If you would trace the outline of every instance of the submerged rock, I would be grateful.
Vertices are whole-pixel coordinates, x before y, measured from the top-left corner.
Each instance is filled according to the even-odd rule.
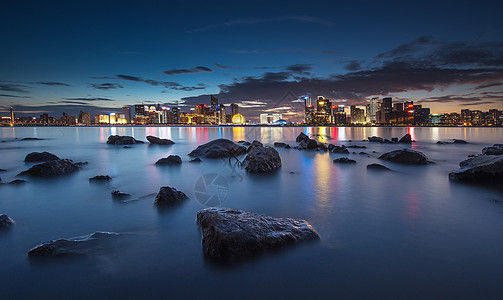
[[[374,136],[370,137],[368,137],[368,141],[371,142],[376,142],[383,143],[384,141],[384,139],[380,137]]]
[[[48,152],[34,152],[27,154],[24,161],[27,162],[31,163],[32,162],[42,162],[55,160],[59,160],[60,158],[55,155]]]
[[[100,249],[100,247],[104,241],[117,237],[120,234],[111,232],[96,232],[88,235],[67,239],[52,240],[38,245],[28,251],[28,256],[31,258],[56,258],[78,256],[86,256]]]
[[[392,170],[387,167],[383,165],[375,163],[373,163],[368,165],[367,164],[367,169],[370,170],[379,170],[386,171],[390,171]]]
[[[8,216],[4,214],[0,214],[0,229],[1,229],[7,228],[11,226],[16,223]]]
[[[395,138],[391,138],[391,141],[395,143],[398,143],[399,141],[397,137],[393,137]]]
[[[25,180],[17,179],[15,179],[8,183],[10,185],[21,185],[27,183]]]
[[[111,137],[110,135],[106,143],[108,144],[117,145],[127,145],[140,143],[144,143],[143,141],[139,141],[134,138],[130,136],[126,136],[112,135]]]
[[[232,141],[225,139],[216,139],[205,144],[201,145],[191,152],[189,155],[190,156],[209,158],[221,158],[237,156],[241,155],[246,153],[246,148],[237,144]]]
[[[483,148],[482,150],[482,154],[487,155],[502,155],[503,153],[503,144],[495,144],[492,146]]]
[[[366,146],[354,145],[347,145],[344,147],[349,148],[358,148],[362,149],[366,148]]]
[[[231,259],[253,255],[269,249],[284,247],[284,246],[307,240],[318,240],[320,237],[313,227],[305,220],[286,218],[277,218],[260,215],[255,213],[232,209],[211,207],[202,210],[197,213],[197,222],[201,227],[203,236],[202,241],[202,246],[204,254],[211,257],[222,259]]]
[[[201,159],[196,157],[196,158],[193,159],[188,162],[190,163],[202,162],[202,160]]]
[[[188,199],[190,198],[183,193],[184,192],[179,191],[174,188],[167,186],[163,187],[161,187],[159,192],[156,197],[155,200],[154,204],[157,205],[174,205],[179,204],[183,202]]]
[[[317,148],[318,147],[318,143],[316,140],[307,138],[309,139],[304,139],[300,142],[299,147],[303,149],[313,150]]]
[[[331,150],[331,152],[335,153],[344,154],[348,154],[350,153],[348,149],[343,145],[344,146],[333,146]]]
[[[333,163],[344,164],[356,164],[356,161],[351,159],[345,158],[337,158],[339,159],[335,159],[334,158]]]
[[[454,139],[453,142],[455,144],[468,144],[468,142],[464,141],[466,140],[458,139]]]
[[[99,181],[110,181],[112,178],[110,176],[106,175],[99,175],[91,178],[89,178],[89,181],[96,181],[94,182]]]
[[[53,177],[65,175],[70,174],[79,170],[79,166],[75,164],[72,160],[66,159],[62,159],[58,160],[50,161],[40,164],[34,165],[28,170],[22,172],[17,175],[22,176],[24,175],[35,177]]]
[[[407,149],[400,149],[402,150],[397,150],[385,153],[378,158],[381,159],[397,163],[405,164],[418,165],[424,165],[429,162],[427,157],[422,153],[418,151]]]
[[[274,142],[274,147],[286,148],[287,144],[282,142]]]
[[[158,165],[178,165],[182,164],[182,160],[181,160],[180,156],[176,155],[169,155],[168,157],[159,159],[155,164]]]
[[[302,132],[296,137],[296,142],[300,142],[304,140],[309,140],[309,137],[305,134]]]
[[[162,145],[171,145],[175,143],[172,140],[168,139],[163,139],[153,136],[147,136],[146,138],[151,144]]]
[[[501,183],[503,179],[503,155],[482,155],[477,157],[460,162],[460,169],[449,172],[449,179],[455,181],[465,181],[489,183]]]
[[[127,198],[131,196],[131,194],[122,192],[118,190],[115,190],[111,192],[112,197],[115,198],[119,199],[123,198]]]
[[[40,140],[44,140],[44,139],[33,137],[25,137],[27,138],[22,138],[21,141],[25,141]]]
[[[280,167],[282,163],[280,156],[277,150],[271,147],[255,146],[249,152],[245,158],[243,162],[246,171],[252,173],[266,173],[271,172]]]
[[[406,134],[397,142],[402,143],[408,143],[408,144],[412,143],[412,139],[410,134],[406,133],[408,134]]]

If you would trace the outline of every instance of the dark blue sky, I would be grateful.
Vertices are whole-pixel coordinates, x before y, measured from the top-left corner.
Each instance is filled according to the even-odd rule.
[[[292,1],[279,2],[267,1],[188,1],[94,2],[90,1],[40,2],[13,1],[2,5],[0,13],[0,111],[5,113],[12,104],[17,112],[36,115],[44,110],[57,117],[64,111],[74,113],[81,109],[95,113],[137,103],[152,103],[190,105],[209,102],[209,95],[214,94],[224,103],[239,102],[247,119],[257,117],[261,111],[289,112],[293,118],[297,109],[295,99],[304,95],[324,95],[339,104],[363,104],[369,96],[388,96],[421,102],[436,112],[458,111],[463,107],[475,109],[503,108],[503,28],[498,1],[427,1],[402,3],[379,1],[346,1],[342,2]]]

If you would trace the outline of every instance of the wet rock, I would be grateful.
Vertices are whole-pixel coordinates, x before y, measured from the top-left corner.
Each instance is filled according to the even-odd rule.
[[[287,245],[309,240],[319,240],[320,237],[313,227],[305,220],[286,218],[276,218],[234,209],[210,207],[202,210],[197,213],[197,222],[201,227],[203,236],[202,241],[202,246],[204,254],[210,257],[221,259],[229,259],[250,256],[261,252],[270,249],[283,247]]]
[[[302,132],[296,137],[296,142],[300,142],[304,140],[309,140],[309,137],[305,134]]]
[[[193,163],[202,162],[202,160],[201,159],[196,157],[196,158],[193,159],[189,161],[189,163]]]
[[[115,145],[128,145],[140,143],[144,143],[143,141],[139,141],[133,138],[134,137],[126,136],[112,135],[111,137],[110,135],[106,143],[108,144]]]
[[[181,160],[180,156],[176,155],[169,155],[168,157],[159,159],[155,164],[158,165],[178,165],[182,164],[182,160]]]
[[[424,165],[429,162],[427,157],[422,153],[418,151],[407,149],[400,149],[402,150],[397,150],[385,153],[378,158],[381,159],[397,163],[405,164],[418,165]]]
[[[503,179],[503,155],[482,155],[477,157],[460,162],[460,169],[449,172],[449,179],[455,181],[464,181],[488,183],[501,183]]]
[[[110,176],[106,175],[100,175],[90,178],[89,179],[90,182],[97,182],[110,181],[112,178]]]
[[[372,136],[373,137],[368,137],[368,141],[371,142],[376,142],[383,143],[384,141],[384,139],[380,137]]]
[[[397,137],[393,137],[395,138],[391,138],[391,141],[395,143],[398,143],[399,141]]]
[[[482,150],[482,154],[487,155],[502,155],[503,153],[503,144],[495,144],[492,146],[483,148]]]
[[[250,150],[254,148],[252,147],[263,147],[263,144],[260,142],[256,140],[254,140],[249,147],[248,146],[247,152],[252,151]]]
[[[338,158],[333,160],[333,163],[342,164],[356,164],[356,161],[351,159],[345,158]]]
[[[287,144],[284,148],[287,149],[291,149],[291,146]]]
[[[246,171],[252,173],[266,173],[271,172],[282,166],[281,159],[278,151],[271,147],[255,146],[248,153],[243,162]]]
[[[246,148],[237,144],[232,141],[225,139],[216,139],[205,144],[201,145],[191,152],[189,156],[201,157],[210,158],[220,158],[238,156],[246,153]]]
[[[251,143],[247,141],[246,141],[242,143],[243,146],[247,146],[247,147],[251,145]]]
[[[386,171],[390,171],[392,170],[387,167],[380,164],[374,163],[367,165],[367,169],[370,170],[377,170]]]
[[[368,153],[361,151],[363,152],[359,152],[360,155],[368,155]]]
[[[88,162],[78,162],[74,164],[80,168],[84,166],[88,165]]]
[[[168,139],[163,139],[153,136],[147,136],[146,139],[151,143],[149,144],[164,145],[171,145],[175,143],[172,140]]]
[[[44,139],[32,137],[28,137],[21,139],[21,141],[25,141],[40,140],[44,140]]]
[[[28,255],[31,259],[50,258],[55,258],[79,256],[85,256],[90,255],[99,250],[105,241],[118,237],[119,233],[107,232],[96,232],[88,235],[67,239],[52,240],[38,245],[28,251]]]
[[[172,205],[176,205],[181,203],[190,198],[183,193],[184,192],[179,191],[174,188],[167,186],[163,187],[161,187],[159,192],[156,197],[155,200],[154,204],[162,206],[163,205],[169,206]]]
[[[350,153],[348,149],[344,146],[334,146],[331,151],[331,152],[335,153],[344,154],[348,154]]]
[[[408,134],[406,134],[397,142],[402,143],[408,143],[408,144],[412,143],[412,139],[410,134],[406,133]]]
[[[286,143],[280,142],[274,142],[274,147],[277,147],[284,148],[288,145]]]
[[[464,141],[466,140],[458,139],[454,139],[453,142],[455,144],[468,144],[468,142]]]
[[[66,159],[62,159],[58,160],[50,161],[32,166],[29,170],[24,171],[17,175],[21,176],[26,175],[26,176],[39,177],[53,177],[65,175],[70,174],[79,170],[79,166],[75,164],[72,160]]]
[[[31,163],[34,162],[42,162],[55,160],[59,160],[60,158],[55,155],[48,152],[34,152],[27,154],[24,161],[27,162]]]
[[[132,147],[125,145],[127,146],[122,147],[125,149],[131,149]]]
[[[349,148],[359,148],[363,149],[367,147],[366,146],[354,145],[347,145],[344,147]]]
[[[9,227],[16,223],[8,216],[4,214],[0,214],[0,229],[4,229]]]
[[[17,179],[15,179],[8,183],[10,185],[21,185],[27,183],[25,180]]]
[[[307,138],[309,139],[304,139],[300,142],[299,147],[303,149],[307,149],[312,150],[316,149],[318,146],[318,144],[316,140]]]
[[[8,170],[3,169],[0,169],[0,172],[6,172]]]
[[[132,195],[131,194],[122,192],[118,190],[115,190],[111,192],[112,197],[118,199],[128,198]]]

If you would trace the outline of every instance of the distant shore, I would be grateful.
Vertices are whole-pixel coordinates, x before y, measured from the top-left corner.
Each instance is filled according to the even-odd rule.
[[[1,124],[0,128],[9,127],[213,127],[217,128],[222,127],[290,127],[329,127],[346,128],[344,127],[361,128],[365,127],[374,128],[403,127],[413,127],[418,128],[422,127],[429,128],[433,128],[437,127],[442,128],[456,128],[460,127],[469,128],[502,128],[503,125],[485,126],[487,125],[475,126],[451,125],[396,125],[355,125],[351,124],[345,125],[277,125],[255,124],[241,124],[219,125],[212,125],[206,124],[195,125],[173,124],[148,124],[144,125],[128,124],[111,124],[89,125],[65,125],[59,124],[55,125],[43,124],[17,124],[12,126]]]

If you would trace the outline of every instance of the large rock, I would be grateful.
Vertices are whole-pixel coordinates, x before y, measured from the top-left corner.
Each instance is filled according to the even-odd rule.
[[[266,173],[271,172],[280,167],[281,167],[281,159],[278,151],[271,147],[255,146],[248,152],[246,157],[243,162],[246,171],[252,173]]]
[[[143,141],[139,141],[132,137],[128,136],[126,136],[112,135],[111,137],[110,135],[106,143],[108,144],[117,145],[127,145],[140,143],[144,143]]]
[[[427,157],[422,153],[418,151],[407,149],[400,149],[402,150],[397,150],[385,153],[378,158],[381,159],[397,163],[405,164],[418,165],[424,165],[429,162]]]
[[[284,148],[288,145],[286,143],[280,142],[274,142],[274,147]]]
[[[220,158],[238,156],[246,153],[246,148],[237,144],[232,141],[225,139],[216,139],[205,144],[201,145],[191,152],[189,156],[201,157],[210,158]]]
[[[158,165],[178,165],[182,164],[182,160],[181,160],[180,156],[176,155],[169,155],[168,157],[159,159],[155,164]]]
[[[254,140],[248,148],[247,151],[247,153],[251,151],[254,147],[263,147],[263,144],[260,142],[256,140]]]
[[[344,154],[348,154],[350,153],[348,149],[343,145],[344,146],[333,146],[331,150],[331,152],[335,153]]]
[[[356,164],[356,161],[348,158],[337,158],[339,159],[335,159],[334,158],[333,163],[340,164]]]
[[[367,164],[367,169],[370,170],[386,171],[390,171],[392,170],[383,165],[375,163],[373,163],[368,165]]]
[[[318,147],[318,143],[316,140],[308,138],[309,139],[304,139],[300,142],[299,147],[303,149],[313,150],[317,148]]]
[[[310,138],[307,135],[302,132],[296,137],[296,142],[300,142],[304,140],[308,140]]]
[[[88,235],[67,239],[52,240],[38,245],[28,251],[28,256],[31,258],[56,258],[61,257],[84,256],[91,254],[100,248],[105,241],[119,236],[119,234],[110,232],[96,232]]]
[[[162,145],[171,145],[175,143],[172,140],[168,139],[163,139],[153,136],[147,136],[146,138],[151,144]]]
[[[108,175],[99,175],[95,176],[91,178],[89,178],[89,181],[92,182],[99,182],[110,181],[112,178]]]
[[[410,134],[406,133],[408,134],[406,134],[397,142],[402,143],[408,143],[408,144],[412,143],[412,139]]]
[[[460,162],[460,169],[449,172],[449,179],[455,181],[466,181],[490,183],[501,183],[503,179],[503,155],[483,155],[476,157]]]
[[[33,152],[31,153],[30,153],[26,156],[24,161],[27,162],[31,163],[34,162],[42,162],[55,160],[59,160],[60,158],[55,155],[48,152]]]
[[[380,137],[374,136],[370,137],[368,137],[368,141],[371,142],[376,142],[383,143],[384,141],[384,139]]]
[[[208,256],[221,259],[231,259],[253,255],[269,249],[282,247],[291,244],[307,240],[318,240],[320,237],[313,227],[305,220],[285,218],[277,218],[260,215],[255,213],[232,209],[211,207],[202,210],[197,213],[197,222],[201,227],[203,236],[202,241],[203,252]]]
[[[21,176],[25,175],[35,177],[52,177],[66,175],[75,172],[79,170],[79,166],[75,164],[72,160],[66,159],[62,159],[58,160],[50,161],[40,164],[34,165],[28,170],[24,171],[19,174]]]
[[[7,228],[11,226],[15,223],[11,218],[4,214],[0,214],[0,229]]]
[[[482,154],[487,155],[502,155],[503,153],[503,144],[495,144],[492,146],[483,148],[482,150]]]
[[[181,203],[190,198],[183,193],[184,192],[179,191],[174,188],[167,186],[163,187],[161,187],[159,192],[156,197],[155,200],[154,204],[156,205],[163,206],[163,205],[168,206],[176,205]]]

